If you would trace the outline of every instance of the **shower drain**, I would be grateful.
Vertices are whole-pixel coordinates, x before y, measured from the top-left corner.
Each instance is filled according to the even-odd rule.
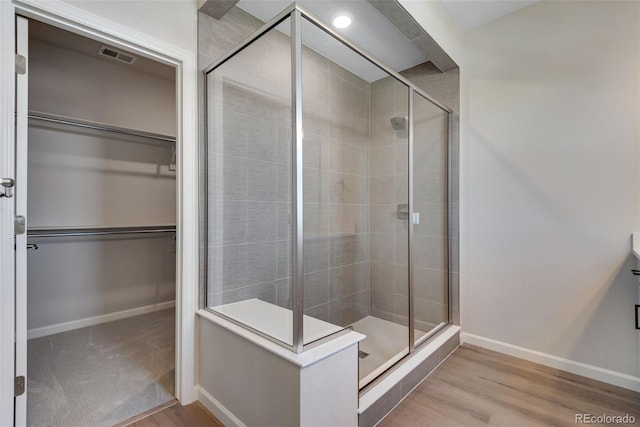
[[[369,353],[367,353],[363,351],[360,350],[358,353],[359,358],[363,359],[367,357],[368,355],[369,357]]]

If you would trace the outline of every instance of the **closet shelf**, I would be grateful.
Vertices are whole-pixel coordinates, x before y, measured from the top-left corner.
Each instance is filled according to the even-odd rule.
[[[67,228],[32,228],[27,231],[27,238],[53,237],[75,237],[92,236],[111,235],[134,234],[170,233],[176,233],[176,225],[167,225],[165,226],[149,226],[127,227],[87,227],[83,228],[79,227]]]
[[[97,122],[88,121],[45,113],[34,111],[30,111],[28,114],[29,119],[31,119],[53,123],[73,126],[96,130],[123,134],[160,141],[172,143],[176,143],[176,138],[172,136],[148,132],[114,126]]]

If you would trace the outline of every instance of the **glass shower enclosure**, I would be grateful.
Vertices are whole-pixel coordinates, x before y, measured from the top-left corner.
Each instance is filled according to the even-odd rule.
[[[449,322],[449,126],[452,112],[379,61],[371,57],[297,5],[292,5],[205,71],[206,89],[206,278],[206,308],[297,353],[351,328],[368,336],[360,345],[360,388],[365,386]]]

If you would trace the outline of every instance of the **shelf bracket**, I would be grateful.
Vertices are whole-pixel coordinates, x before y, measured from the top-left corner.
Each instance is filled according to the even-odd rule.
[[[176,157],[177,157],[176,153],[177,145],[176,141],[171,142],[172,152],[172,156],[168,166],[168,170],[171,171],[176,171]]]

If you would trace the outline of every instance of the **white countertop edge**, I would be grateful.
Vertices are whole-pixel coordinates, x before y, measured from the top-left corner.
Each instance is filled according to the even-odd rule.
[[[377,384],[365,393],[360,396],[359,401],[358,413],[361,414],[366,410],[387,392],[421,363],[434,353],[448,340],[460,331],[460,327],[455,325],[448,325],[430,341],[426,343],[416,352],[396,369],[390,373]]]
[[[197,315],[222,327],[268,351],[279,356],[288,361],[302,368],[307,367],[363,340],[365,336],[359,333],[352,331],[346,333],[301,353],[295,353],[257,334],[204,309],[196,311]]]
[[[632,233],[632,252],[636,259],[640,260],[640,233]]]

